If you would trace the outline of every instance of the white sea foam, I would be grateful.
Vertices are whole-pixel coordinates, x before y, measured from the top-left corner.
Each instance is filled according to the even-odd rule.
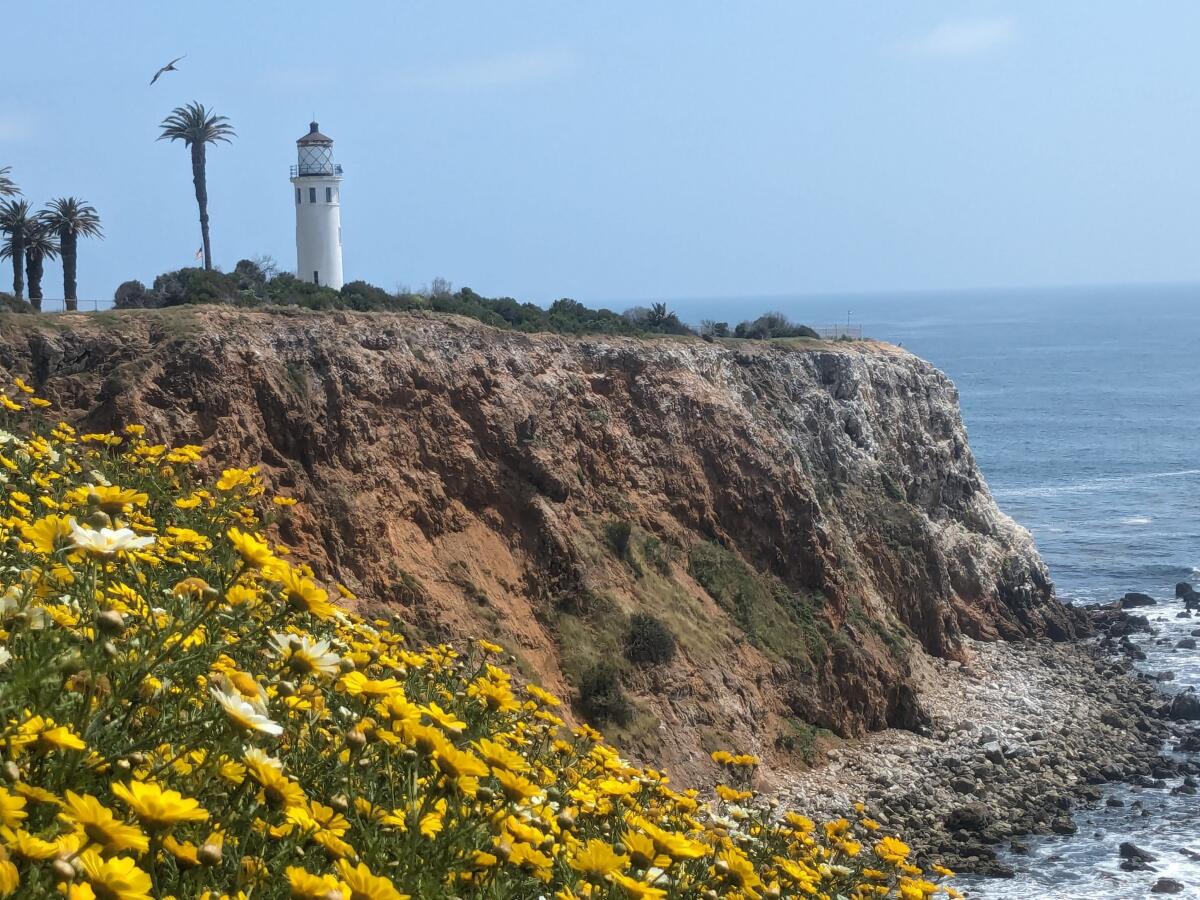
[[[996,489],[992,491],[996,498],[1013,497],[1047,496],[1071,493],[1092,493],[1119,484],[1167,478],[1200,476],[1200,468],[1173,471],[1102,477],[1063,484],[1040,485],[1020,488]]]
[[[1140,526],[1152,524],[1153,518],[1146,516],[1131,516],[1120,519],[1120,523],[1124,525],[1133,526]]]

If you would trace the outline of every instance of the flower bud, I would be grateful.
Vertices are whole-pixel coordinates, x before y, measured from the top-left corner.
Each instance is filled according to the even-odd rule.
[[[4,763],[0,770],[0,774],[8,783],[15,783],[21,781],[21,773],[19,768],[14,761],[9,760]]]
[[[283,697],[293,697],[297,692],[297,688],[291,681],[280,681],[277,686],[278,694]]]
[[[215,866],[220,864],[222,860],[223,849],[220,843],[206,842],[197,850],[197,859],[202,865],[209,866]]]
[[[349,799],[343,794],[339,794],[330,799],[330,805],[331,807],[338,812],[345,813],[349,808]]]
[[[559,828],[565,831],[572,829],[575,826],[576,820],[575,816],[568,811],[560,812],[556,818],[556,822]]]
[[[339,669],[344,674],[349,673],[355,670],[355,665],[353,661],[348,658],[344,657],[339,660]]]
[[[348,747],[352,753],[360,751],[366,746],[367,739],[361,730],[354,729],[347,733],[345,739]]]
[[[76,871],[73,865],[66,860],[61,859],[55,859],[51,866],[51,872],[53,877],[56,882],[70,882],[74,880],[76,876]]]
[[[85,517],[85,522],[89,525],[97,529],[111,527],[113,523],[110,517],[101,510],[97,509]]]
[[[105,641],[102,647],[102,652],[111,659],[115,659],[120,655],[120,651],[112,641]]]
[[[96,625],[100,631],[109,634],[119,634],[125,629],[125,622],[123,614],[116,610],[106,610],[99,613],[96,617]]]

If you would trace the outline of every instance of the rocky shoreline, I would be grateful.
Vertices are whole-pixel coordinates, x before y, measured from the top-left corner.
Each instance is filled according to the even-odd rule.
[[[780,791],[800,807],[834,815],[861,799],[869,814],[885,827],[903,833],[921,856],[934,859],[960,872],[1005,877],[1014,870],[999,858],[1001,850],[1023,852],[1028,835],[1076,833],[1072,810],[1101,802],[1120,806],[1123,801],[1104,797],[1103,784],[1121,783],[1182,793],[1195,793],[1200,766],[1193,760],[1167,754],[1166,750],[1200,750],[1200,735],[1186,723],[1196,694],[1176,695],[1189,698],[1182,706],[1157,688],[1156,679],[1134,669],[1137,650],[1128,635],[1149,626],[1143,618],[1114,605],[1088,611],[1099,638],[1077,643],[964,641],[966,662],[920,660],[920,700],[932,723],[924,734],[889,730],[828,750],[826,765],[789,778]],[[1123,847],[1122,867],[1146,866],[1131,849],[1127,857]]]

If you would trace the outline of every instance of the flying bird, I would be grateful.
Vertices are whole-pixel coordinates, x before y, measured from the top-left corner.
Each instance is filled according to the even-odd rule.
[[[185,55],[173,60],[166,65],[160,68],[154,75],[150,83],[150,86],[154,84],[164,72],[177,71],[174,64],[187,56]]]

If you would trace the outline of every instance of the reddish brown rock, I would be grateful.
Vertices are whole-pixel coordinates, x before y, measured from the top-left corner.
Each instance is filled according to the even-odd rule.
[[[952,383],[931,365],[894,347],[868,342],[779,344],[518,334],[462,319],[421,315],[182,308],[86,316],[0,316],[0,370],[27,377],[70,419],[91,430],[142,422],[158,439],[204,444],[214,465],[260,464],[272,485],[301,499],[279,530],[323,576],[352,586],[367,609],[396,611],[425,637],[485,635],[503,640],[529,674],[570,697],[584,669],[599,660],[618,660],[626,616],[651,611],[674,631],[680,649],[668,666],[622,666],[635,715],[623,730],[626,745],[676,768],[695,771],[718,744],[773,756],[808,740],[807,723],[844,734],[922,722],[909,681],[909,652],[955,656],[961,634],[985,639],[1071,636],[1074,619],[1058,602],[1028,533],[998,511],[970,454]],[[750,588],[713,597],[693,575],[696,548],[719,545],[722,564],[748,566]],[[605,526],[615,519],[633,525],[631,560],[621,560],[605,542]]]

